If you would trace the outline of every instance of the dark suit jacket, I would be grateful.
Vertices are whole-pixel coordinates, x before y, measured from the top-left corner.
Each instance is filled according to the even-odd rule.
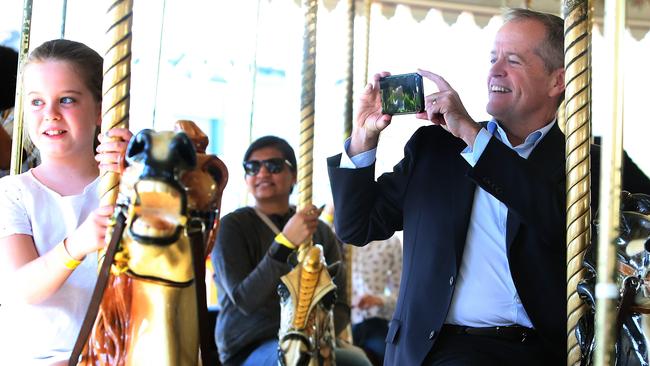
[[[433,345],[447,315],[463,253],[475,189],[478,185],[509,207],[506,237],[508,258],[513,280],[526,311],[548,350],[550,364],[566,364],[566,228],[565,138],[556,124],[537,146],[526,161],[496,138],[491,139],[476,166],[472,168],[459,154],[467,145],[438,126],[423,127],[416,131],[406,146],[404,159],[389,173],[384,174],[375,182],[374,166],[360,169],[340,169],[340,155],[328,158],[329,172],[336,211],[335,220],[337,234],[344,242],[364,245],[373,240],[386,239],[395,231],[404,230],[403,272],[397,306],[389,327],[385,365],[420,365]],[[646,179],[638,185],[650,191],[650,180]],[[594,157],[591,162],[597,166],[599,157]],[[592,181],[598,183],[597,174],[593,174]]]

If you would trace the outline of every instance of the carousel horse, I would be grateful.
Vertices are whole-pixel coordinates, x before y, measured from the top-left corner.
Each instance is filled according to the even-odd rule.
[[[617,267],[616,277],[619,290],[616,323],[617,340],[615,346],[615,366],[649,366],[646,336],[647,327],[645,314],[650,314],[650,196],[643,194],[633,194],[622,192],[621,202],[620,233],[615,242]],[[578,293],[583,301],[588,305],[589,310],[578,323],[576,334],[582,353],[581,366],[590,366],[593,362],[592,358],[595,344],[594,339],[595,294],[596,272],[595,266],[597,235],[594,235],[594,241],[585,254],[584,264],[587,270],[587,276],[578,286]]]
[[[321,245],[312,245],[299,248],[298,254],[298,264],[286,275],[281,278],[281,282],[278,288],[281,303],[281,323],[279,331],[279,338],[278,359],[281,366],[298,366],[335,365],[334,347],[335,343],[335,334],[333,322],[333,309],[336,299],[336,285],[331,281],[338,268],[338,262],[331,266],[327,267]]]
[[[110,236],[110,242],[102,266],[108,280],[102,280],[102,270],[89,310],[69,365],[133,365],[194,366],[207,363],[207,320],[198,318],[206,312],[205,287],[205,257],[211,250],[219,223],[219,212],[222,194],[228,179],[228,172],[222,161],[213,155],[206,155],[207,138],[192,121],[179,121],[175,128],[181,132],[158,132],[143,130],[132,138],[127,149],[126,164],[120,182],[116,214],[118,223]],[[80,357],[76,358],[77,349],[83,347]],[[92,310],[94,300],[99,304]]]

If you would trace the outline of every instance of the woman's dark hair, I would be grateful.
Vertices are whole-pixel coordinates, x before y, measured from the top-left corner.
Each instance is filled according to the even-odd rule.
[[[0,111],[11,108],[15,103],[15,97],[17,77],[18,59],[18,53],[10,47],[0,46]]]
[[[248,161],[253,152],[260,149],[270,147],[274,148],[281,152],[283,158],[287,160],[291,164],[290,168],[292,172],[297,173],[297,166],[296,157],[293,149],[286,140],[276,136],[264,136],[259,138],[253,142],[251,144],[246,151],[244,157],[244,162]]]
[[[69,62],[74,65],[74,69],[79,75],[92,94],[94,99],[100,103],[102,98],[103,64],[103,58],[93,49],[82,43],[64,39],[56,39],[45,42],[33,50],[29,56],[26,65],[53,60]]]

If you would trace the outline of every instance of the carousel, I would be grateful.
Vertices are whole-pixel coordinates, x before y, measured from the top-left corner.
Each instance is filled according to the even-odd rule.
[[[91,24],[104,23],[101,29],[89,31],[104,59],[101,133],[117,128],[128,128],[135,132],[124,157],[122,172],[100,172],[100,205],[115,205],[105,249],[99,253],[98,279],[68,365],[219,365],[213,332],[218,306],[208,257],[219,233],[220,217],[231,208],[246,203],[246,195],[228,185],[230,167],[253,137],[273,131],[289,136],[298,153],[296,210],[326,201],[327,179],[314,162],[329,153],[327,145],[341,146],[352,130],[355,93],[367,82],[369,69],[386,68],[409,71],[394,57],[421,46],[421,32],[444,38],[471,18],[470,35],[453,40],[463,42],[477,36],[489,38],[499,25],[502,7],[524,7],[557,14],[565,18],[565,100],[558,112],[558,122],[566,135],[567,365],[649,365],[648,340],[650,333],[650,288],[645,282],[650,264],[650,197],[637,192],[621,192],[623,144],[624,77],[648,79],[626,59],[623,46],[633,42],[648,46],[650,23],[650,3],[639,1],[434,1],[292,1],[270,0],[237,5],[237,11],[248,13],[238,22],[251,33],[243,36],[245,47],[229,39],[228,29],[212,25],[221,31],[213,45],[189,24],[180,25],[176,12],[197,16],[199,30],[210,24],[209,14],[222,23],[234,10],[198,1],[181,5],[165,1],[146,9],[133,0],[101,2],[102,11]],[[333,349],[336,336],[333,327],[333,264],[325,261],[322,247],[310,240],[300,244],[294,267],[278,284],[281,306],[281,325],[278,337],[278,352],[281,365],[334,365]],[[590,209],[590,152],[593,109],[599,107],[598,133],[602,139],[600,206]],[[21,85],[17,85],[10,174],[22,174],[24,157],[23,96]],[[32,30],[40,24],[32,16],[41,2],[24,1],[19,41],[18,81],[32,45]],[[74,6],[85,7],[81,2],[61,1],[59,33],[49,38],[72,38],[70,27]],[[295,50],[281,44],[263,47],[279,15],[302,27],[278,32]],[[411,125],[381,141],[388,154],[402,156],[398,151],[417,126]],[[195,56],[163,41],[177,30],[186,39],[199,39]],[[627,152],[643,151],[643,126],[626,141],[639,142]],[[300,70],[294,74],[273,66],[272,55]],[[185,74],[170,92],[170,64]],[[608,57],[607,63],[594,59],[593,32],[599,33],[599,55]],[[592,63],[600,66],[599,90],[592,91]],[[194,116],[186,111],[173,113],[171,100],[198,110]],[[190,88],[201,87],[208,99],[189,100]],[[346,249],[345,266],[350,282],[353,251]],[[188,78],[212,80],[199,86],[186,83]],[[278,86],[280,102],[266,102]],[[296,87],[290,91],[279,77],[295,81]],[[231,92],[225,87],[242,83],[248,87]],[[232,52],[230,58],[212,59],[213,54]],[[638,153],[639,165],[650,167]],[[206,61],[198,64],[186,62],[195,58]],[[326,97],[317,98],[323,84]],[[461,73],[474,74],[471,65]],[[434,52],[421,58],[438,57]],[[335,103],[325,103],[335,95]],[[598,107],[592,105],[598,94]]]

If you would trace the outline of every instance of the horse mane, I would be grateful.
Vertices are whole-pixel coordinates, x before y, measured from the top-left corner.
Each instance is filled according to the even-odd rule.
[[[130,321],[130,311],[132,299],[132,278],[124,274],[118,275],[111,275],[102,300],[97,318],[84,358],[90,365],[123,366],[126,364],[126,346],[129,338],[128,329]]]

